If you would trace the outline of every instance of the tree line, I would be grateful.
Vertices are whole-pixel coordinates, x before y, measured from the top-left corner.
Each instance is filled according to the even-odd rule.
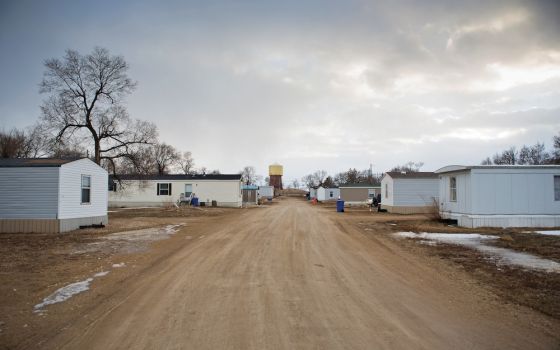
[[[487,157],[481,161],[481,165],[535,165],[560,164],[560,134],[553,137],[553,146],[552,150],[547,151],[544,144],[539,142],[533,145],[523,145],[519,150],[514,146],[495,154],[491,157]]]
[[[383,173],[374,173],[369,169],[359,170],[356,168],[351,168],[346,171],[340,172],[333,175],[328,175],[327,171],[323,170],[318,170],[311,174],[306,175],[301,179],[301,183],[308,188],[311,187],[321,186],[329,188],[339,186],[346,184],[351,184],[364,183],[379,186],[383,175]],[[422,162],[409,162],[402,165],[395,166],[389,171],[395,171],[418,172],[424,163]],[[291,184],[294,186],[299,187],[299,182],[295,179]]]

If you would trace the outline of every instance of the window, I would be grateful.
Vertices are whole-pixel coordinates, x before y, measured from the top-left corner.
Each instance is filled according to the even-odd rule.
[[[333,198],[333,194],[334,195],[332,190],[331,192],[330,190],[330,198]]]
[[[158,183],[157,186],[157,195],[160,196],[170,196],[171,194],[171,190],[172,188],[171,183]]]
[[[560,201],[560,176],[554,176],[554,193],[555,201]]]
[[[368,189],[368,198],[371,199],[375,197],[375,189]]]
[[[88,204],[90,203],[91,191],[91,176],[87,175],[82,175],[81,182],[81,203],[84,204]]]
[[[456,202],[457,200],[457,190],[456,181],[456,177],[451,177],[450,180],[450,201]]]
[[[388,184],[385,184],[385,198],[388,198]]]

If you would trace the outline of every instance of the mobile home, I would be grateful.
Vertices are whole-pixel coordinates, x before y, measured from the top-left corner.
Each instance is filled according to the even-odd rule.
[[[439,183],[438,173],[430,172],[388,172],[383,175],[381,183],[382,196],[381,197],[382,208],[389,212],[401,214],[429,213],[438,211]]]
[[[107,187],[108,175],[105,170],[89,159],[20,158],[22,159],[0,159],[0,233],[29,232],[55,233],[75,230],[82,226],[103,225],[108,224],[107,209]]]
[[[364,205],[368,203],[368,200],[372,199],[376,196],[381,192],[381,188],[379,185],[375,185],[366,183],[355,183],[351,184],[339,185],[341,199],[345,201],[345,205]]]
[[[211,203],[215,201],[218,206],[231,207],[242,207],[242,189],[241,174],[209,174],[193,175],[169,174],[167,175],[121,175],[113,178],[109,193],[109,207],[143,207],[172,205],[178,202],[181,197],[197,197],[200,203]]]
[[[521,165],[469,166],[451,165],[440,169],[435,172],[440,176],[439,189],[439,204],[440,214],[443,218],[456,220],[461,227],[560,227],[560,166],[552,165],[525,166]]]
[[[316,193],[316,197],[318,201],[326,201],[337,200],[340,196],[340,189],[336,187],[328,188],[321,186],[317,188]]]

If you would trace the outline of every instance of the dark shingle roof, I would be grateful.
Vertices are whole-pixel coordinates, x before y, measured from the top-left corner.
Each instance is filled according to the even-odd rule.
[[[128,180],[241,180],[241,174],[201,174],[193,175],[175,174],[153,175],[145,175],[127,174],[125,175],[110,175],[111,179]]]
[[[72,162],[81,159],[79,158],[0,158],[0,167],[59,167],[64,164]]]
[[[434,179],[438,178],[438,174],[437,174],[433,172],[387,172],[386,174],[390,176],[391,178],[395,179],[400,178],[404,179],[413,178],[430,178]]]

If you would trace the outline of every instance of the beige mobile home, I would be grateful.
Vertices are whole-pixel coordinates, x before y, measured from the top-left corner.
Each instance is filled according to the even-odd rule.
[[[456,220],[460,226],[471,227],[560,227],[560,165],[526,165],[464,166],[451,165],[440,169],[436,171],[440,177],[439,201],[440,207],[440,214],[443,218]]]
[[[108,223],[107,212],[107,188],[108,174],[104,169],[88,159],[68,159],[35,158],[31,159],[0,159],[0,232],[6,233],[15,232],[35,232],[52,233],[63,232],[77,229],[81,226],[104,225]]]
[[[431,172],[388,172],[383,175],[381,183],[382,196],[381,197],[382,208],[389,212],[401,214],[430,213],[438,210],[437,201],[439,194],[439,183],[438,174]]]
[[[369,199],[371,199],[375,196],[381,191],[381,187],[372,184],[364,183],[355,183],[353,184],[347,184],[339,186],[341,199],[345,201],[345,205],[362,205],[367,204]]]
[[[240,174],[194,175],[171,174],[167,175],[121,175],[111,179],[113,183],[110,189],[109,196],[109,207],[143,207],[173,205],[183,196],[188,196],[192,195],[198,198],[201,203],[211,203],[216,200],[218,206],[229,207],[242,207],[242,183]]]

